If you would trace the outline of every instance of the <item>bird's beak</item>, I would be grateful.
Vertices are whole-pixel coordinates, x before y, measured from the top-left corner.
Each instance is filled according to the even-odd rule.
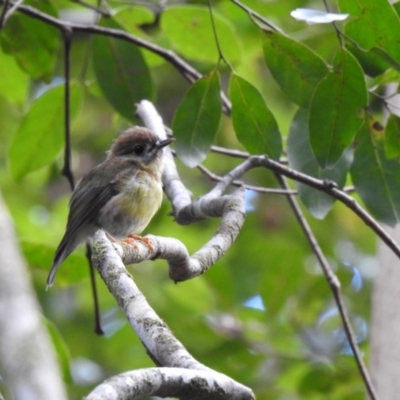
[[[155,147],[158,149],[160,149],[168,145],[174,141],[176,139],[171,137],[164,140],[160,140],[156,142]]]

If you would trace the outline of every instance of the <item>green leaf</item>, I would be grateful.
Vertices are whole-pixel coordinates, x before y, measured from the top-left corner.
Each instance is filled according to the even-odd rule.
[[[0,50],[0,76],[8,76],[12,79],[0,79],[0,92],[5,98],[11,102],[16,103],[22,105],[26,98],[28,93],[29,83],[29,76],[21,70],[16,61],[14,57],[6,55]]]
[[[144,99],[152,100],[154,96],[154,89],[149,70],[145,62],[142,54],[139,48],[135,45],[126,41],[106,36],[96,35],[93,41],[93,65],[97,81],[104,95],[107,99],[119,113],[129,120],[133,120],[134,114],[134,104]],[[102,23],[102,26],[115,29],[122,29],[114,20],[108,19]]]
[[[385,158],[384,145],[383,128],[377,121],[367,120],[357,135],[355,154],[354,161],[350,171],[355,188],[368,209],[375,218],[389,225],[394,226],[400,219],[400,175],[395,172],[399,170],[400,166],[398,161],[393,159],[389,160]]]
[[[207,76],[200,79],[193,84],[179,106],[176,112],[173,120],[172,127],[176,141],[175,149],[179,158],[189,167],[195,167],[204,160],[217,133],[221,117],[222,107],[220,92],[220,80],[218,72],[214,71]]]
[[[302,107],[308,107],[317,84],[327,75],[328,69],[325,63],[319,56],[306,46],[279,33],[274,31],[264,31],[263,39],[263,46],[265,61],[274,78],[291,100]]]
[[[161,24],[161,29],[168,37],[173,44],[177,52],[188,58],[206,62],[217,62],[219,58],[216,42],[214,35],[209,12],[208,7],[190,6],[176,6],[169,7],[162,13]],[[242,49],[234,27],[229,21],[213,9],[214,20],[219,44],[226,59],[233,63],[238,62],[241,58]]]
[[[49,333],[54,347],[56,351],[58,362],[60,366],[61,371],[64,382],[71,384],[73,383],[73,379],[70,370],[70,365],[71,355],[68,347],[63,338],[61,334],[56,327],[51,321],[44,317],[42,317],[42,320],[47,329]]]
[[[9,152],[9,165],[12,175],[15,180],[19,180],[27,174],[48,164],[54,161],[62,148],[64,143],[64,85],[59,85],[46,92],[34,101],[29,111],[23,118],[20,125],[13,138]],[[81,103],[82,95],[79,85],[73,84],[71,87],[71,118],[76,115]]]
[[[274,159],[279,159],[282,151],[282,141],[280,132],[276,121],[272,113],[268,108],[262,95],[254,86],[244,79],[237,75],[233,74],[230,81],[230,96],[232,103],[232,119],[234,128],[238,139],[250,153],[257,154],[266,154]]]
[[[352,150],[346,150],[334,167],[331,169],[322,169],[319,165],[310,147],[308,124],[308,111],[303,109],[299,109],[292,122],[289,133],[287,145],[287,150],[290,166],[294,169],[316,178],[325,180],[334,181],[341,189],[344,185],[346,180],[346,176],[352,162],[353,156]],[[332,207],[335,201],[333,197],[326,194],[307,185],[296,182],[296,186],[298,190],[301,200],[314,217],[318,219],[323,219]]]
[[[18,12],[14,12],[1,31],[0,40],[1,45],[5,53],[13,55],[21,68],[25,71],[35,80],[42,80],[49,82],[52,77],[56,61],[56,53],[60,43],[60,37],[58,31],[54,27],[39,20]],[[37,0],[28,2],[40,11],[56,18],[58,14],[48,1],[41,1]]]
[[[338,2],[341,12],[348,13],[352,16],[345,26],[345,34],[352,38],[364,49],[373,51],[375,55],[392,64],[393,68],[400,69],[400,48],[398,44],[398,39],[400,36],[400,21],[398,15],[388,0],[339,0]]]
[[[389,118],[387,124],[385,133],[385,137],[384,146],[387,159],[395,158],[399,158],[400,154],[400,118],[392,114]]]
[[[371,77],[376,77],[382,74],[389,69],[391,63],[387,61],[387,57],[383,57],[377,56],[377,53],[374,49],[366,51],[358,47],[351,43],[348,43],[346,47],[357,59],[360,64],[367,75]]]
[[[309,127],[311,148],[319,164],[323,168],[333,167],[345,150],[352,142],[363,122],[360,116],[360,112],[367,104],[367,90],[363,72],[355,58],[347,50],[340,50],[335,58],[333,70],[317,87],[311,103]]]

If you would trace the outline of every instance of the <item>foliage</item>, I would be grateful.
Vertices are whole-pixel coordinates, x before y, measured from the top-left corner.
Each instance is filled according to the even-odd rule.
[[[70,385],[71,397],[76,399],[104,377],[126,370],[151,365],[140,343],[135,339],[102,284],[99,290],[107,339],[92,336],[90,288],[81,266],[86,262],[79,251],[61,268],[56,287],[44,293],[45,279],[52,255],[64,230],[69,195],[65,178],[61,178],[64,116],[63,95],[65,40],[72,40],[71,61],[72,161],[75,174],[79,177],[101,159],[117,132],[136,122],[133,104],[143,98],[154,100],[167,125],[172,126],[177,138],[176,148],[181,175],[196,197],[212,184],[209,178],[190,168],[202,163],[216,174],[224,174],[239,162],[235,159],[209,152],[213,144],[265,155],[279,161],[287,153],[289,166],[310,176],[335,182],[339,188],[354,184],[356,193],[373,217],[391,226],[400,219],[399,121],[386,90],[386,84],[399,81],[400,57],[397,41],[400,29],[399,7],[384,0],[339,0],[329,6],[351,16],[342,23],[309,25],[289,17],[292,9],[309,6],[306,0],[271,1],[247,0],[250,14],[236,1],[212,1],[212,16],[204,0],[160,7],[150,2],[147,6],[108,0],[112,16],[101,16],[98,26],[115,33],[85,29],[97,15],[85,6],[59,0],[38,1],[29,0],[12,14],[0,32],[0,91],[1,179],[3,194],[12,213],[46,316],[54,322],[70,350],[74,383]],[[177,336],[199,360],[253,388],[258,398],[318,399],[323,393],[331,399],[364,399],[364,389],[346,340],[329,289],[284,197],[248,190],[246,226],[231,251],[204,276],[176,286],[168,279],[164,262],[146,263],[130,267],[139,286]],[[374,252],[374,236],[357,217],[331,197],[301,183],[294,182],[305,209],[311,212],[310,223],[323,249],[341,279],[357,337],[367,353],[371,256]],[[215,229],[215,221],[205,221],[195,226],[179,227],[166,216],[171,207],[166,202],[147,230],[154,234],[178,237],[194,252]],[[86,22],[70,32],[48,24],[29,11],[29,5],[51,17],[82,18]],[[277,186],[273,174],[258,169],[247,176],[249,184],[273,188]],[[233,107],[229,119],[229,103],[218,96],[221,90],[228,94]],[[384,107],[391,112],[387,125],[381,111]],[[98,375],[90,371],[88,360],[94,361]],[[57,337],[57,348],[68,354]],[[271,20],[286,32],[275,28]]]

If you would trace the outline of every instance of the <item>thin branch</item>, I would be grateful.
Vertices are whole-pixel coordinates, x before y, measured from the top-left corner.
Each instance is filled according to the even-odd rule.
[[[313,251],[317,258],[335,299],[336,304],[340,314],[347,339],[354,355],[357,365],[371,400],[378,400],[378,396],[368,371],[363,361],[362,355],[358,346],[355,335],[352,329],[349,316],[346,309],[341,291],[341,285],[339,280],[331,268],[328,261],[324,255],[311,229],[296,199],[292,194],[288,194],[287,199]],[[281,174],[276,174],[276,177],[283,189],[288,190],[289,187],[285,178]]]
[[[70,62],[71,40],[72,31],[69,29],[62,30],[64,42],[64,90],[64,124],[65,138],[64,161],[64,165],[62,170],[62,174],[66,177],[70,185],[71,190],[73,191],[75,187],[74,177],[72,172],[71,165],[71,143],[70,120]]]
[[[6,13],[9,5],[9,0],[5,0],[1,11],[0,18],[0,31],[3,27],[5,22]]]
[[[400,247],[396,242],[368,212],[362,208],[358,202],[352,197],[343,191],[337,188],[336,184],[333,182],[321,180],[312,177],[282,165],[279,162],[272,160],[265,156],[252,156],[248,159],[251,160],[252,168],[262,166],[296,181],[304,183],[318,190],[322,191],[335,198],[352,210],[366,225],[370,227],[395,254],[400,258]]]
[[[283,32],[280,28],[273,24],[269,21],[256,12],[240,2],[241,1],[235,0],[231,0],[232,4],[233,3],[245,11],[246,11],[252,21],[257,20],[271,29],[280,33],[284,33]]]
[[[284,190],[277,188],[267,188],[258,186],[250,185],[240,180],[233,180],[231,185],[238,187],[243,187],[246,189],[265,194],[276,194],[281,195],[294,194],[294,195],[298,194],[297,190]],[[223,177],[220,176],[212,172],[201,164],[196,167],[210,179],[218,182],[223,181]]]
[[[213,13],[212,8],[211,0],[208,0],[208,6],[210,17],[212,28],[213,34],[220,60],[222,59],[229,68],[231,70],[233,69],[232,68],[230,64],[223,54],[221,46],[219,41],[217,32]]]
[[[23,2],[23,0],[17,0],[7,12],[7,9],[10,3],[9,0],[4,0],[2,12],[0,16],[0,31],[4,26],[6,22],[15,11],[20,7]]]
[[[101,27],[102,26],[73,23],[61,20],[38,10],[33,7],[25,5],[21,5],[17,10],[40,20],[60,29],[70,29],[77,31],[98,34],[116,38],[130,42],[148,50],[158,55],[175,67],[191,84],[202,77],[202,74],[172,51],[163,48],[157,45],[140,38],[134,36],[125,31],[117,29]],[[226,95],[222,92],[221,96],[223,104],[223,111],[228,114],[231,107],[230,102]],[[0,0],[1,3],[7,0]]]

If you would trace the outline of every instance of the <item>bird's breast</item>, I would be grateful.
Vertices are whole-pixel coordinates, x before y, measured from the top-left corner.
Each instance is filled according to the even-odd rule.
[[[130,234],[140,234],[146,227],[160,206],[162,201],[163,194],[161,181],[151,174],[143,172],[139,172],[133,177],[123,181],[119,186],[120,193],[111,199],[101,211],[101,215],[99,221],[99,225],[105,229],[113,236],[117,238],[125,237]]]

